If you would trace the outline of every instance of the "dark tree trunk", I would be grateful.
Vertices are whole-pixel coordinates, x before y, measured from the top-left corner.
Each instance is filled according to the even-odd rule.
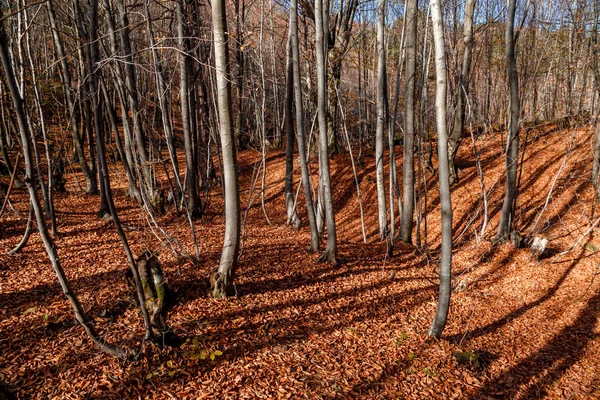
[[[473,39],[473,17],[476,0],[467,0],[465,5],[464,26],[464,49],[461,73],[458,80],[458,86],[457,101],[454,118],[453,128],[448,139],[448,152],[450,171],[450,184],[452,185],[458,181],[458,171],[455,162],[455,158],[462,139],[465,117],[465,103],[468,97],[470,66],[472,57]]]
[[[290,31],[288,35],[287,53],[286,60],[286,86],[285,109],[285,126],[287,139],[286,146],[286,165],[285,188],[284,187],[286,206],[287,220],[287,224],[298,230],[300,229],[301,222],[297,214],[295,206],[293,186],[293,168],[294,146],[294,122],[293,117],[294,75],[292,53],[291,45],[292,41],[291,24],[290,25]]]
[[[509,83],[509,110],[508,135],[506,153],[506,183],[505,196],[496,237],[496,241],[503,241],[511,231],[514,220],[514,212],[517,195],[517,180],[519,145],[519,129],[520,101],[518,83],[518,77],[515,50],[516,42],[518,38],[518,34],[515,35],[514,29],[516,6],[516,0],[509,0],[508,7],[508,13],[505,36],[506,44],[506,59]]]

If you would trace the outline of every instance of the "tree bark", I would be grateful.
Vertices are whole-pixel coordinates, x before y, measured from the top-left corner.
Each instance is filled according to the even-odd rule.
[[[385,192],[384,162],[383,151],[383,143],[384,131],[386,123],[386,75],[387,71],[386,66],[385,27],[386,0],[378,0],[377,44],[377,120],[375,144],[376,148],[375,156],[378,209],[379,233],[380,239],[383,240],[387,235],[387,212]]]
[[[177,0],[177,17],[178,45],[180,49],[179,60],[180,82],[180,94],[181,116],[184,138],[186,162],[186,183],[188,194],[188,205],[192,218],[197,218],[201,216],[201,208],[200,199],[198,195],[198,185],[196,160],[194,156],[194,149],[190,116],[189,97],[189,80],[188,76],[189,68],[189,49],[184,20],[186,8],[185,0]]]
[[[330,176],[329,153],[327,135],[327,75],[326,54],[328,43],[326,42],[329,17],[329,11],[325,0],[315,0],[315,9],[316,41],[317,77],[318,105],[319,144],[320,174],[322,186],[322,195],[327,225],[327,244],[324,252],[319,259],[320,262],[326,261],[335,263],[337,255],[337,241],[334,210],[332,201]]]
[[[286,165],[285,188],[284,187],[286,206],[287,220],[287,224],[298,230],[300,229],[301,222],[297,214],[295,206],[293,186],[293,164],[294,142],[294,128],[293,111],[294,89],[294,70],[291,44],[292,42],[292,30],[290,21],[287,47],[286,64],[286,86],[285,109],[285,124],[287,140],[286,145]],[[290,13],[290,20],[293,18]]]
[[[417,17],[417,0],[408,0],[405,15],[405,20],[407,25],[405,49],[406,65],[405,117],[404,125],[403,162],[403,193],[404,201],[402,211],[400,234],[400,239],[407,243],[411,243],[412,239],[414,204],[414,142],[415,120],[415,90],[416,68],[416,39]]]
[[[304,126],[304,114],[302,94],[299,55],[298,22],[298,5],[297,0],[290,0],[290,28],[291,46],[293,70],[293,78],[296,121],[296,130],[299,158],[301,169],[302,183],[305,199],[311,235],[311,241],[308,251],[313,252],[318,251],[319,241],[314,205],[311,192],[311,186],[307,163]]]
[[[496,237],[496,241],[503,241],[511,231],[514,218],[514,209],[517,196],[517,180],[519,145],[519,129],[520,103],[517,68],[515,50],[516,42],[518,38],[518,34],[515,35],[514,28],[516,8],[516,0],[509,0],[508,5],[508,13],[505,33],[506,49],[506,60],[508,73],[509,87],[509,110],[508,135],[506,153],[506,183],[505,196],[500,217],[500,221]]]
[[[219,119],[219,126],[223,163],[224,194],[225,200],[225,230],[223,250],[218,268],[211,276],[212,290],[213,297],[220,298],[234,294],[233,284],[238,261],[240,238],[240,208],[238,174],[235,138],[234,138],[231,101],[231,91],[229,67],[228,40],[228,33],[226,19],[225,0],[212,0],[212,9],[215,66],[217,85],[217,92]]]
[[[439,339],[444,329],[448,314],[451,292],[452,239],[452,210],[449,179],[448,149],[447,144],[448,140],[446,118],[447,77],[446,64],[446,58],[444,40],[444,28],[440,0],[430,0],[435,48],[436,82],[436,120],[438,141],[439,179],[442,228],[439,296],[437,310],[428,334]]]

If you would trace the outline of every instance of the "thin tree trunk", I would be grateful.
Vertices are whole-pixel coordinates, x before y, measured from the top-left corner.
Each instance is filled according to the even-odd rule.
[[[285,186],[284,190],[285,194],[287,219],[287,224],[298,230],[300,229],[301,222],[297,213],[294,200],[293,179],[293,164],[294,142],[294,122],[293,117],[294,83],[294,71],[291,45],[292,41],[291,22],[288,37],[286,61],[286,86],[285,109],[284,116],[287,140],[286,145],[286,167]]]
[[[231,91],[229,67],[228,40],[228,33],[226,19],[225,0],[213,0],[212,5],[215,69],[216,74],[219,118],[219,125],[223,163],[224,192],[225,202],[225,230],[223,250],[218,268],[211,276],[212,291],[213,297],[220,298],[234,294],[234,288],[233,283],[237,266],[240,241],[240,208],[238,174],[235,138],[234,139],[231,99]]]
[[[380,240],[383,240],[387,235],[387,212],[385,192],[385,185],[383,147],[383,140],[386,121],[386,107],[385,103],[386,85],[386,76],[387,72],[386,63],[385,38],[385,24],[386,0],[378,0],[377,44],[377,116],[376,137],[375,142],[376,150],[375,154],[378,209],[379,232]],[[393,209],[393,202],[391,206]]]
[[[401,240],[407,243],[411,243],[412,239],[414,204],[414,141],[415,119],[415,100],[416,60],[416,38],[417,16],[417,0],[408,0],[407,4],[405,20],[407,25],[406,34],[405,53],[406,61],[406,78],[404,136],[403,163],[403,191],[404,203],[402,209],[400,236]]]
[[[520,102],[518,84],[518,77],[516,61],[515,48],[516,42],[518,38],[514,31],[514,27],[516,8],[516,0],[509,0],[508,7],[508,14],[505,33],[506,47],[506,60],[508,72],[509,86],[509,109],[508,138],[506,146],[506,189],[504,201],[500,217],[500,221],[496,237],[496,241],[503,241],[511,231],[514,218],[514,205],[517,195],[517,178],[519,146],[519,128]]]
[[[428,334],[439,339],[444,329],[448,314],[451,292],[452,239],[452,208],[449,181],[449,172],[447,140],[446,109],[447,82],[446,59],[444,41],[444,28],[440,0],[430,0],[431,8],[435,49],[436,81],[436,121],[438,136],[439,183],[442,227],[439,295],[436,313]]]
[[[329,154],[327,135],[327,73],[326,56],[327,42],[328,16],[329,12],[326,0],[315,0],[315,9],[316,41],[317,75],[318,107],[319,135],[319,142],[320,176],[322,180],[323,194],[322,194],[327,226],[327,244],[324,252],[319,259],[320,262],[326,261],[335,263],[337,255],[337,241],[335,219],[331,191],[330,175]]]
[[[185,148],[186,164],[186,185],[188,193],[188,205],[192,218],[197,218],[201,216],[201,209],[200,199],[198,195],[198,185],[196,161],[194,155],[194,149],[192,137],[192,130],[190,124],[189,89],[189,80],[188,76],[189,68],[189,49],[184,20],[186,8],[185,0],[177,0],[177,17],[178,45],[180,49],[179,60],[180,82],[180,94],[181,116],[183,131]]]
[[[302,96],[301,77],[299,55],[298,22],[298,5],[297,0],[290,0],[290,29],[292,61],[294,93],[296,118],[296,133],[298,148],[299,159],[301,168],[302,184],[304,192],[311,236],[311,242],[308,251],[313,252],[318,251],[319,243],[319,238],[313,201],[311,193],[311,186],[307,163],[304,124],[304,109]]]
[[[458,82],[458,88],[457,101],[454,118],[453,128],[448,139],[448,144],[450,172],[450,184],[452,185],[458,181],[458,172],[455,163],[455,158],[463,136],[465,115],[465,100],[468,95],[469,84],[470,66],[472,57],[473,41],[473,17],[476,0],[467,0],[465,5],[464,24],[464,35],[463,39],[465,48],[464,49],[461,73]]]

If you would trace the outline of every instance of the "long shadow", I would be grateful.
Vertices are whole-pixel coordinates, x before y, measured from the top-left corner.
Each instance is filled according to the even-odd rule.
[[[548,344],[507,371],[494,379],[488,381],[482,389],[470,398],[476,399],[485,398],[490,395],[506,398],[545,398],[548,394],[548,389],[556,382],[573,366],[584,357],[587,345],[597,336],[595,329],[600,312],[600,291],[588,301],[586,306],[580,313],[576,321],[563,329],[550,340]],[[531,380],[537,378],[536,382],[525,387]],[[525,388],[524,394],[518,393]]]
[[[555,284],[550,288],[547,291],[543,296],[534,301],[520,307],[514,311],[492,323],[469,332],[467,337],[471,339],[479,337],[496,331],[511,321],[520,317],[533,308],[539,306],[554,296],[570,273],[575,267],[579,263],[579,259],[576,259],[568,266]],[[463,336],[462,334],[458,334],[448,337],[448,340],[456,342],[460,341]]]
[[[0,293],[0,309],[3,311],[0,317],[0,322],[22,313],[27,309],[33,306],[49,304],[59,297],[63,297],[61,286],[57,283],[38,285],[26,290],[16,291],[4,293]],[[93,292],[98,290],[102,287],[110,285],[114,288],[119,286],[116,282],[125,280],[125,273],[121,270],[115,270],[108,272],[104,272],[71,280],[70,282],[74,290],[78,291],[84,288],[86,291]]]

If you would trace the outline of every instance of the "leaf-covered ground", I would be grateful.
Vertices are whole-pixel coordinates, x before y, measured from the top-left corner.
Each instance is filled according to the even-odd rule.
[[[201,258],[196,264],[176,254],[144,213],[124,196],[124,180],[117,165],[112,166],[117,205],[135,254],[148,250],[158,252],[176,299],[167,321],[184,343],[180,347],[160,349],[154,346],[139,346],[144,329],[125,282],[126,259],[112,223],[95,217],[100,199],[82,194],[73,175],[67,175],[69,193],[56,195],[60,237],[56,242],[61,261],[81,301],[108,341],[141,353],[135,362],[124,362],[99,352],[76,323],[36,233],[21,254],[7,257],[6,252],[20,241],[27,220],[27,198],[23,191],[12,192],[11,201],[17,212],[9,208],[0,220],[0,381],[20,398],[220,398],[341,398],[441,398],[523,398],[600,399],[600,285],[598,275],[600,240],[596,227],[565,255],[595,220],[591,182],[590,131],[554,130],[549,127],[522,135],[527,140],[516,224],[523,235],[529,234],[548,199],[535,230],[550,241],[548,253],[539,260],[527,249],[516,249],[511,243],[492,248],[489,239],[495,232],[504,189],[504,158],[499,134],[478,139],[488,196],[490,221],[483,238],[481,185],[470,141],[465,141],[458,159],[462,179],[453,189],[454,230],[453,291],[449,321],[441,342],[430,340],[425,336],[436,307],[440,225],[436,176],[427,172],[427,233],[422,220],[421,242],[428,244],[428,251],[417,252],[411,246],[396,244],[392,257],[386,257],[386,245],[378,240],[373,156],[366,155],[359,173],[369,243],[363,243],[358,199],[349,156],[336,156],[331,162],[341,265],[317,264],[318,255],[305,252],[309,242],[303,196],[297,198],[303,223],[300,233],[286,227],[283,190],[284,152],[268,152],[264,203],[272,225],[267,224],[261,204],[260,178],[256,190],[250,190],[260,154],[248,150],[239,155],[243,211],[249,206],[236,289],[239,297],[220,301],[207,297],[207,277],[219,260],[223,233],[222,196],[218,188],[211,191],[206,215],[195,224]],[[187,221],[171,209],[156,222],[191,254],[195,253]]]

